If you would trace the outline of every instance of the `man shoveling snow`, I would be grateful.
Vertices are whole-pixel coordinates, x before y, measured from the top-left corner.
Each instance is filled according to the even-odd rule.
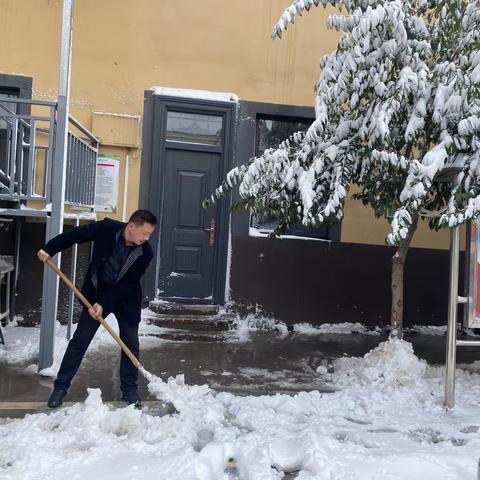
[[[127,224],[109,219],[91,223],[65,232],[50,240],[36,255],[41,261],[46,262],[56,254],[78,243],[94,242],[91,262],[85,277],[82,293],[92,305],[91,309],[83,308],[76,331],[69,343],[54,384],[54,389],[48,401],[48,407],[53,408],[60,407],[87,349],[100,324],[97,320],[113,312],[118,321],[121,339],[137,359],[139,355],[138,325],[141,318],[141,304],[142,294],[140,280],[154,255],[149,240],[154,230],[157,218],[148,210],[138,210],[131,215]],[[138,395],[138,369],[122,350],[120,368],[122,398],[128,403],[140,406],[141,400]]]

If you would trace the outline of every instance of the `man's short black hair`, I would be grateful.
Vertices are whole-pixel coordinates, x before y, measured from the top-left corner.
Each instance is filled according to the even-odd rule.
[[[144,223],[148,223],[154,226],[157,224],[157,220],[154,214],[148,210],[140,209],[132,213],[129,220],[129,224],[131,222],[135,224],[136,226],[140,226],[144,224]]]

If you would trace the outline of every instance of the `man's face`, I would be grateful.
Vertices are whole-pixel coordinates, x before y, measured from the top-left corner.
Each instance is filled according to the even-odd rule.
[[[133,222],[129,222],[126,227],[125,233],[125,238],[128,243],[137,245],[141,245],[147,241],[154,232],[155,226],[150,224],[146,222],[141,225],[137,225]]]

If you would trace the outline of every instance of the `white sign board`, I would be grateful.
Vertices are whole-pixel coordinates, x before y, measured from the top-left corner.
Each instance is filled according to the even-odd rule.
[[[470,241],[468,255],[468,307],[466,310],[466,314],[464,317],[464,323],[467,328],[480,328],[480,245],[480,229],[476,220],[470,223]]]
[[[98,155],[96,175],[95,202],[95,210],[98,212],[117,213],[118,209],[119,172],[119,157],[115,155]]]

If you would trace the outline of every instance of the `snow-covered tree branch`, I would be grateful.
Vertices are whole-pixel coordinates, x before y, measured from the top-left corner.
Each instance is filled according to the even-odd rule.
[[[257,214],[273,214],[279,221],[279,233],[298,220],[309,227],[342,219],[346,195],[352,185],[361,187],[357,197],[379,217],[385,217],[392,224],[387,243],[408,249],[419,215],[426,210],[443,211],[442,215],[430,219],[432,228],[462,223],[480,214],[480,8],[478,1],[454,0],[396,0],[388,1],[362,0],[297,0],[284,12],[273,31],[272,37],[281,37],[289,24],[313,6],[335,5],[347,14],[329,16],[328,27],[339,31],[341,36],[336,50],[321,60],[322,71],[316,87],[316,119],[304,135],[299,133],[275,149],[271,149],[230,173],[225,184],[214,193],[210,201],[218,200],[228,188],[238,184],[243,206],[248,206]]]

